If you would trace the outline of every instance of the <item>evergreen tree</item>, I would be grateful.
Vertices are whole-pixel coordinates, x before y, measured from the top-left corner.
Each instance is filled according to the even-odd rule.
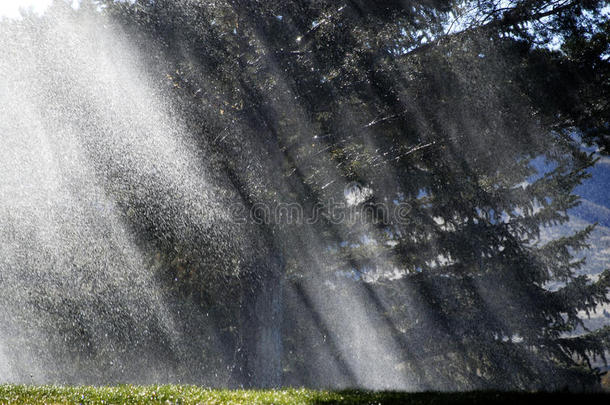
[[[328,350],[345,378],[330,381],[341,385],[359,384],[344,351],[333,339],[329,321],[312,309],[311,294],[329,294],[327,280],[355,286],[385,337],[399,349],[387,367],[399,369],[420,389],[592,387],[599,377],[589,362],[607,350],[609,329],[570,336],[582,323],[578,311],[589,312],[608,300],[610,277],[606,272],[593,282],[578,272],[584,263],[574,260],[574,252],[584,248],[591,228],[542,244],[541,228],[568,221],[567,211],[579,203],[572,191],[584,178],[595,157],[581,151],[579,138],[608,152],[608,23],[602,13],[603,1],[557,1],[523,0],[506,4],[494,1],[243,1],[139,0],[134,3],[107,1],[103,12],[120,22],[132,41],[140,47],[159,80],[171,93],[188,128],[198,136],[212,167],[229,182],[246,208],[275,206],[286,201],[298,202],[306,211],[343,197],[346,184],[358,182],[356,201],[344,210],[360,209],[362,219],[338,223],[328,216],[313,224],[286,223],[277,218],[233,230],[247,234],[235,257],[229,248],[213,260],[201,248],[211,237],[161,238],[141,210],[133,222],[160,244],[159,279],[175,280],[187,261],[190,275],[172,289],[195,294],[199,305],[212,307],[233,334],[229,350],[238,353],[235,382],[269,387],[282,383],[282,367],[298,370],[284,375],[284,383],[304,372],[307,384],[327,384],[318,359],[309,359],[307,350]],[[207,276],[211,265],[221,277],[234,269],[232,260],[240,263],[239,277],[230,278],[231,299],[224,299]],[[544,159],[549,170],[538,174],[533,159]],[[304,338],[311,325],[321,333]],[[408,215],[393,208],[408,207]]]

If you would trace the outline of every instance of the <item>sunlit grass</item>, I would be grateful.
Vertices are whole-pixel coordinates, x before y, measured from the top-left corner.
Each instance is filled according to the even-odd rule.
[[[525,393],[475,392],[463,393],[408,393],[349,391],[322,391],[303,389],[261,390],[224,390],[208,389],[195,386],[168,385],[156,386],[144,386],[124,385],[104,387],[78,386],[44,386],[0,385],[0,404],[52,404],[75,403],[116,404],[148,404],[152,403],[175,404],[208,404],[212,405],[263,404],[289,405],[308,404],[460,404],[488,403],[503,404],[540,403],[547,401],[567,400],[589,404],[599,403],[610,404],[610,394],[584,394],[548,393],[529,394]]]

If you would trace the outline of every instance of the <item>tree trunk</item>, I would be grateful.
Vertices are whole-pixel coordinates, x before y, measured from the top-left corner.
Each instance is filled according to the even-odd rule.
[[[244,283],[243,290],[241,314],[241,350],[242,366],[241,375],[242,383],[245,387],[260,388],[272,388],[281,386],[282,378],[281,358],[282,354],[282,336],[281,332],[282,316],[283,265],[281,259],[275,257],[254,269],[252,277]]]

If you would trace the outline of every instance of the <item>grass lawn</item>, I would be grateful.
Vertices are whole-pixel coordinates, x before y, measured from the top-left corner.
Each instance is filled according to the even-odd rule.
[[[135,404],[162,403],[167,404],[213,404],[217,405],[234,404],[275,404],[279,405],[308,404],[482,404],[506,404],[515,405],[523,403],[542,403],[546,400],[554,401],[567,400],[574,403],[593,404],[610,404],[610,394],[522,393],[477,392],[463,393],[408,393],[345,391],[319,391],[303,389],[268,390],[215,390],[192,386],[165,385],[161,386],[137,386],[127,385],[103,387],[77,386],[79,387],[4,385],[0,385],[0,404],[46,404],[79,403],[114,404],[124,403]]]

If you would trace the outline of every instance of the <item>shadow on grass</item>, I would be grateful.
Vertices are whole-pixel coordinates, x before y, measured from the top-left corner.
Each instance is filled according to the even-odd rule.
[[[490,391],[453,393],[443,392],[408,393],[400,392],[370,392],[349,390],[338,392],[340,398],[319,399],[313,403],[322,405],[341,404],[353,405],[368,404],[390,405],[397,404],[429,405],[458,404],[504,404],[508,405],[552,403],[556,404],[567,403],[580,404],[610,404],[610,392],[590,393],[550,392],[529,393],[525,392],[494,392]]]

